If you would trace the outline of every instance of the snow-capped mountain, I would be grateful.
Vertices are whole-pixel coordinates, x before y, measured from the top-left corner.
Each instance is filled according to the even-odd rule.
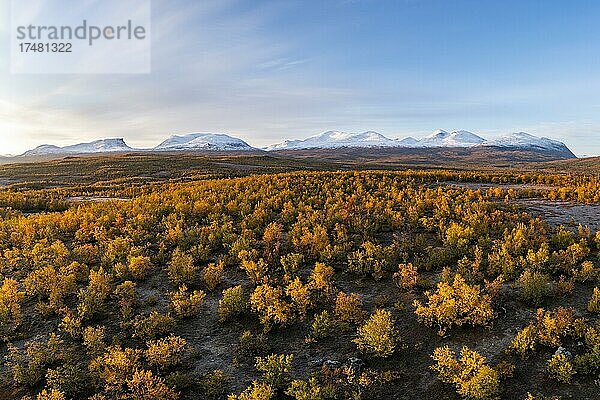
[[[118,152],[125,152],[134,150],[126,144],[122,138],[117,138],[115,139],[102,139],[91,142],[72,145],[61,147],[47,144],[39,146],[22,154],[22,156],[58,155],[79,154],[95,153]]]
[[[524,132],[517,132],[500,136],[500,137],[488,140],[485,141],[484,145],[488,146],[505,147],[514,147],[525,148],[536,147],[544,149],[555,149],[564,146],[564,143],[543,137],[540,138]]]
[[[251,150],[255,149],[241,139],[224,134],[202,133],[193,133],[184,135],[174,135],[157,146],[152,150],[163,151],[220,151],[243,150]]]
[[[330,131],[302,140],[287,140],[281,143],[273,145],[267,147],[266,150],[288,150],[322,148],[366,148],[389,147],[471,147],[483,143],[484,139],[470,132],[464,131],[456,131],[449,133],[442,130],[438,130],[420,140],[410,137],[402,139],[390,139],[381,134],[372,131],[361,133],[350,133],[335,131]]]
[[[575,157],[569,148],[562,142],[543,137],[539,137],[523,132],[517,132],[504,135],[490,140],[486,140],[481,146],[520,149],[555,152],[570,157]]]
[[[443,130],[438,130],[415,143],[413,147],[470,147],[478,145],[484,142],[486,140],[477,135],[468,131],[460,130],[449,133]]]
[[[47,156],[52,155],[58,156],[65,155],[117,152],[168,151],[221,151],[244,150],[256,150],[242,140],[225,134],[199,133],[192,133],[184,135],[174,135],[153,148],[147,149],[135,149],[128,146],[123,139],[102,139],[87,143],[78,144],[62,147],[47,144],[39,146],[22,154],[21,157]]]
[[[394,147],[399,145],[398,141],[390,139],[376,132],[371,131],[360,133],[351,133],[336,131],[329,131],[313,136],[303,140],[289,140],[273,145],[266,147],[265,150],[285,150],[306,149],[323,148],[364,147],[370,148],[379,147]]]
[[[418,140],[410,136],[403,139],[396,139],[397,142],[399,146],[404,147],[413,147],[417,145],[419,141],[420,140]]]
[[[403,139],[391,139],[379,133],[371,131],[360,133],[351,133],[336,131],[329,131],[301,140],[287,140],[281,143],[265,147],[266,151],[316,149],[359,148],[419,148],[423,149],[432,148],[461,148],[492,147],[502,149],[526,150],[546,153],[562,158],[571,158],[575,156],[564,143],[543,137],[537,137],[523,132],[513,133],[489,140],[483,138],[471,132],[460,130],[449,132],[442,130],[438,130],[420,140],[409,136]],[[193,133],[184,135],[173,135],[154,148],[146,149],[135,149],[128,146],[123,139],[103,139],[90,142],[61,147],[47,144],[39,146],[22,154],[23,157],[46,156],[58,156],[80,154],[121,152],[164,151],[247,151],[258,150],[241,139],[224,134],[204,133]]]
[[[412,148],[459,148],[492,147],[507,149],[539,151],[549,152],[561,157],[575,157],[573,153],[561,142],[545,138],[541,138],[522,132],[509,134],[495,139],[487,140],[476,134],[465,130],[458,130],[450,132],[440,129],[420,139],[409,137],[402,139],[391,139],[376,132],[350,133],[335,131],[329,131],[301,140],[289,140],[264,148],[268,151],[282,150],[353,148],[387,148],[391,147]]]

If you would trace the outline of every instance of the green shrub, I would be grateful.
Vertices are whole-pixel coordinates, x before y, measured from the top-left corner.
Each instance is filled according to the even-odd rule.
[[[523,359],[527,358],[529,352],[534,352],[536,344],[538,340],[537,331],[536,327],[532,324],[526,327],[517,333],[511,344],[511,348],[517,352],[521,357]]]
[[[136,372],[141,370],[141,363],[142,351],[130,348],[124,348],[114,345],[107,348],[105,352],[93,360],[89,365],[89,370],[102,385],[106,392],[116,394],[119,396],[123,395],[127,389],[127,381],[131,379]]]
[[[574,310],[560,307],[552,311],[546,311],[543,309],[537,309],[536,320],[517,333],[510,347],[514,350],[524,359],[528,356],[528,353],[534,351],[537,344],[541,344],[550,347],[557,347],[561,345],[562,339],[568,336],[572,336],[575,332],[576,321],[574,317]]]
[[[263,381],[276,389],[282,389],[286,387],[289,382],[292,363],[294,357],[293,355],[273,354],[264,358],[260,357],[256,357],[256,368],[263,373]]]
[[[362,322],[364,320],[365,314],[362,308],[362,300],[360,296],[354,293],[346,294],[343,292],[339,292],[336,298],[335,305],[335,316],[341,321],[347,323],[353,323],[357,324]]]
[[[310,286],[303,283],[298,276],[286,286],[285,291],[286,294],[291,301],[294,312],[297,317],[300,321],[305,321],[308,310],[314,306],[311,296]]]
[[[311,326],[311,339],[321,339],[333,336],[335,332],[338,325],[336,321],[330,314],[327,310],[315,315],[313,322]]]
[[[36,396],[36,400],[65,400],[67,399],[66,395],[62,391],[55,389],[44,389]],[[24,396],[23,400],[28,399],[30,399],[25,397]]]
[[[397,286],[401,289],[406,290],[411,290],[418,284],[419,280],[419,274],[416,266],[411,263],[406,264],[400,264],[398,267],[398,272],[394,273],[393,277],[395,281]]]
[[[233,317],[241,315],[247,311],[247,301],[242,286],[238,285],[224,290],[222,294],[222,298],[219,302],[218,311],[220,321],[225,321]]]
[[[260,321],[266,332],[275,324],[282,326],[287,325],[292,319],[292,305],[285,301],[283,294],[283,290],[279,287],[274,287],[267,284],[257,286],[250,298],[251,309],[258,314]]]
[[[146,279],[153,267],[153,265],[149,257],[143,256],[130,256],[128,260],[128,270],[131,276],[135,280],[142,280]]]
[[[225,372],[219,369],[217,369],[207,374],[200,380],[199,385],[201,390],[204,395],[211,398],[221,398],[227,391],[230,380],[230,377],[225,374]]]
[[[87,373],[85,366],[70,364],[64,364],[53,369],[49,369],[46,374],[47,386],[55,390],[59,390],[70,398],[78,398],[88,387],[90,379]]]
[[[286,394],[297,400],[322,400],[335,399],[336,395],[335,390],[329,386],[321,386],[314,377],[308,380],[309,381],[294,380],[286,391]]]
[[[91,319],[105,309],[108,298],[113,291],[113,280],[111,275],[100,268],[98,271],[90,270],[89,283],[87,287],[79,290],[79,302],[77,309],[80,316],[84,319]]]
[[[287,274],[291,278],[295,277],[301,266],[304,260],[304,255],[297,253],[290,253],[285,255],[280,258],[280,262],[283,268],[285,274]]]
[[[41,303],[41,308],[48,307],[49,312],[57,312],[64,304],[65,299],[70,295],[76,293],[77,287],[77,276],[63,267],[59,271],[52,266],[47,266],[31,272],[24,281],[25,289],[29,295],[35,295],[40,302],[47,300],[48,304]]]
[[[105,340],[106,332],[105,327],[101,326],[97,327],[86,327],[83,333],[83,343],[87,350],[89,356],[93,358],[100,356],[105,350],[106,346]]]
[[[349,254],[348,259],[348,271],[364,277],[371,275],[374,279],[378,280],[382,278],[384,269],[386,265],[386,260],[384,252],[380,245],[376,245],[371,242],[366,242],[361,246],[362,248]]]
[[[133,400],[175,400],[179,399],[179,395],[165,384],[163,379],[157,376],[154,376],[151,371],[137,370],[130,379],[127,380],[127,386],[130,394],[129,398]]]
[[[535,271],[525,270],[519,278],[518,282],[520,289],[520,294],[523,300],[534,306],[539,306],[550,293],[550,278],[545,274]]]
[[[269,350],[269,346],[265,335],[261,333],[256,335],[249,331],[244,331],[239,338],[239,343],[237,347],[237,352],[242,356],[254,356],[262,354]]]
[[[8,345],[7,366],[11,373],[15,383],[33,387],[37,385],[43,378],[46,372],[47,367],[63,359],[63,355],[64,342],[56,335],[53,332],[45,342],[35,340],[26,343],[23,351],[10,344]]]
[[[579,354],[575,356],[574,361],[574,368],[577,373],[584,375],[588,375],[597,374],[600,370],[600,344],[595,346],[588,352],[583,354]]]
[[[202,274],[204,283],[209,291],[213,291],[216,287],[222,283],[223,277],[224,266],[226,265],[221,261],[217,263],[211,263],[203,270]]]
[[[131,281],[126,281],[116,287],[114,293],[118,300],[121,316],[125,321],[133,316],[134,308],[137,304],[136,284]]]

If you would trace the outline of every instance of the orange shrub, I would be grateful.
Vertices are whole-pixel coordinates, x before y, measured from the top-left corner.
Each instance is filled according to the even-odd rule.
[[[210,291],[214,290],[218,285],[220,285],[223,279],[223,273],[225,264],[222,260],[217,263],[211,263],[204,269],[202,274],[204,283]]]
[[[364,312],[362,308],[362,301],[359,295],[354,293],[346,294],[343,292],[339,292],[335,302],[335,315],[340,321],[348,323],[361,323],[364,317]]]

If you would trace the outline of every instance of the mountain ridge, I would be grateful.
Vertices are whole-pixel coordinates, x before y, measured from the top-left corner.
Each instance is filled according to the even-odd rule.
[[[61,147],[49,144],[39,146],[22,154],[21,157],[127,152],[226,151],[270,151],[324,149],[355,148],[375,149],[380,148],[464,148],[486,147],[507,149],[544,151],[563,158],[577,158],[563,142],[543,137],[539,137],[523,132],[510,133],[491,139],[486,139],[472,132],[464,130],[447,131],[439,129],[420,139],[412,137],[398,138],[389,138],[375,131],[352,133],[331,130],[303,139],[291,139],[259,149],[236,137],[221,133],[191,133],[180,135],[172,135],[153,148],[138,149],[128,146],[122,138],[103,139]]]
[[[61,147],[49,144],[44,144],[25,152],[20,156],[32,156],[58,154],[64,155],[73,154],[91,153],[114,152],[130,151],[135,149],[128,146],[125,142],[123,138],[111,138],[107,139],[101,139],[90,142],[80,143]]]

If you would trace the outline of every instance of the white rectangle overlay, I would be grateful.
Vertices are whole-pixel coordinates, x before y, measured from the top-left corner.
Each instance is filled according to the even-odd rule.
[[[84,1],[62,0],[11,0],[10,25],[10,69],[12,74],[146,74],[151,72],[151,0],[90,0]]]

